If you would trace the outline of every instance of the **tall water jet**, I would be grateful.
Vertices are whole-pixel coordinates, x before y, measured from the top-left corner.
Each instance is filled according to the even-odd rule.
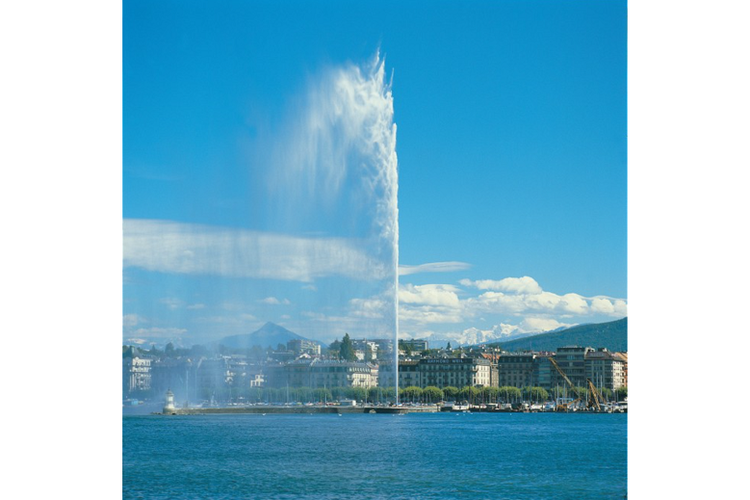
[[[269,175],[271,190],[278,195],[278,202],[270,215],[278,219],[272,223],[274,227],[284,227],[288,233],[323,233],[345,238],[380,264],[362,270],[361,280],[379,283],[367,291],[368,295],[355,297],[350,300],[349,318],[360,320],[363,326],[360,330],[372,336],[389,330],[393,336],[393,384],[398,402],[398,289],[399,239],[398,216],[398,169],[392,88],[391,81],[386,79],[384,59],[378,53],[363,66],[352,64],[330,68],[310,80],[301,102],[295,107],[269,162],[272,166]]]

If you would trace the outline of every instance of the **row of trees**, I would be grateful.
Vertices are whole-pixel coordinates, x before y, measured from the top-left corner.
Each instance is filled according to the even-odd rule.
[[[253,403],[291,403],[295,402],[306,403],[322,403],[338,401],[345,399],[353,399],[359,402],[374,403],[386,403],[395,400],[395,391],[393,387],[375,387],[371,388],[351,387],[317,388],[304,387],[272,388],[259,388],[255,387],[240,391],[234,391],[230,400],[243,400]],[[225,400],[227,395],[224,391],[221,395],[215,393],[211,395],[218,401]],[[203,399],[210,399],[209,395],[204,393]]]
[[[441,388],[430,386],[424,388],[410,386],[399,389],[399,401],[404,402],[430,404],[442,401],[467,401],[471,404],[502,403],[513,403],[522,401],[539,402],[547,401],[560,397],[577,397],[571,390],[561,387],[549,389],[528,386],[521,388],[509,386],[480,388],[469,386],[460,388],[449,386]],[[376,387],[372,388],[350,387],[320,388],[300,387],[290,388],[251,388],[231,393],[211,394],[203,393],[204,399],[214,398],[218,400],[235,399],[241,398],[249,402],[283,403],[287,402],[318,403],[332,402],[343,399],[352,399],[366,403],[386,403],[394,401],[395,391],[393,387]],[[627,395],[627,388],[623,387],[614,393],[608,389],[601,390],[606,400],[623,400]],[[586,398],[589,391],[582,387],[577,387],[578,392]]]
[[[452,386],[440,388],[433,386],[422,388],[415,386],[410,386],[399,390],[399,394],[401,402],[428,403],[433,403],[444,400],[454,400],[467,401],[471,404],[502,403],[510,403],[522,401],[541,402],[560,397],[576,397],[573,391],[562,387],[556,387],[548,390],[542,387],[533,387],[529,386],[521,388],[509,386],[476,388],[478,387],[467,386],[460,389]],[[627,397],[627,386],[619,389],[614,393],[607,388],[602,389],[602,396],[607,400],[621,400]],[[581,387],[577,387],[578,393],[588,398],[588,389]]]

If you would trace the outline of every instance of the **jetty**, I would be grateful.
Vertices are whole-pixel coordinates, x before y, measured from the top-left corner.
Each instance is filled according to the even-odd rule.
[[[161,415],[196,415],[219,414],[340,414],[395,414],[418,413],[436,413],[441,410],[437,405],[415,406],[345,406],[331,405],[329,406],[249,406],[215,407],[193,407],[183,408],[175,407],[162,409]]]

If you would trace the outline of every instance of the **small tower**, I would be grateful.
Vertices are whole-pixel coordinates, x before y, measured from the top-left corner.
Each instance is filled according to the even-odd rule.
[[[165,404],[162,413],[165,414],[170,414],[174,413],[175,409],[174,402],[174,395],[171,390],[168,390],[165,397]]]

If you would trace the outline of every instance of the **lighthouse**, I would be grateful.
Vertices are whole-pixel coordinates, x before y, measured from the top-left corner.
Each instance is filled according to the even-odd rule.
[[[165,414],[174,414],[175,409],[174,402],[174,395],[171,390],[168,390],[165,397],[165,404],[162,413]]]

